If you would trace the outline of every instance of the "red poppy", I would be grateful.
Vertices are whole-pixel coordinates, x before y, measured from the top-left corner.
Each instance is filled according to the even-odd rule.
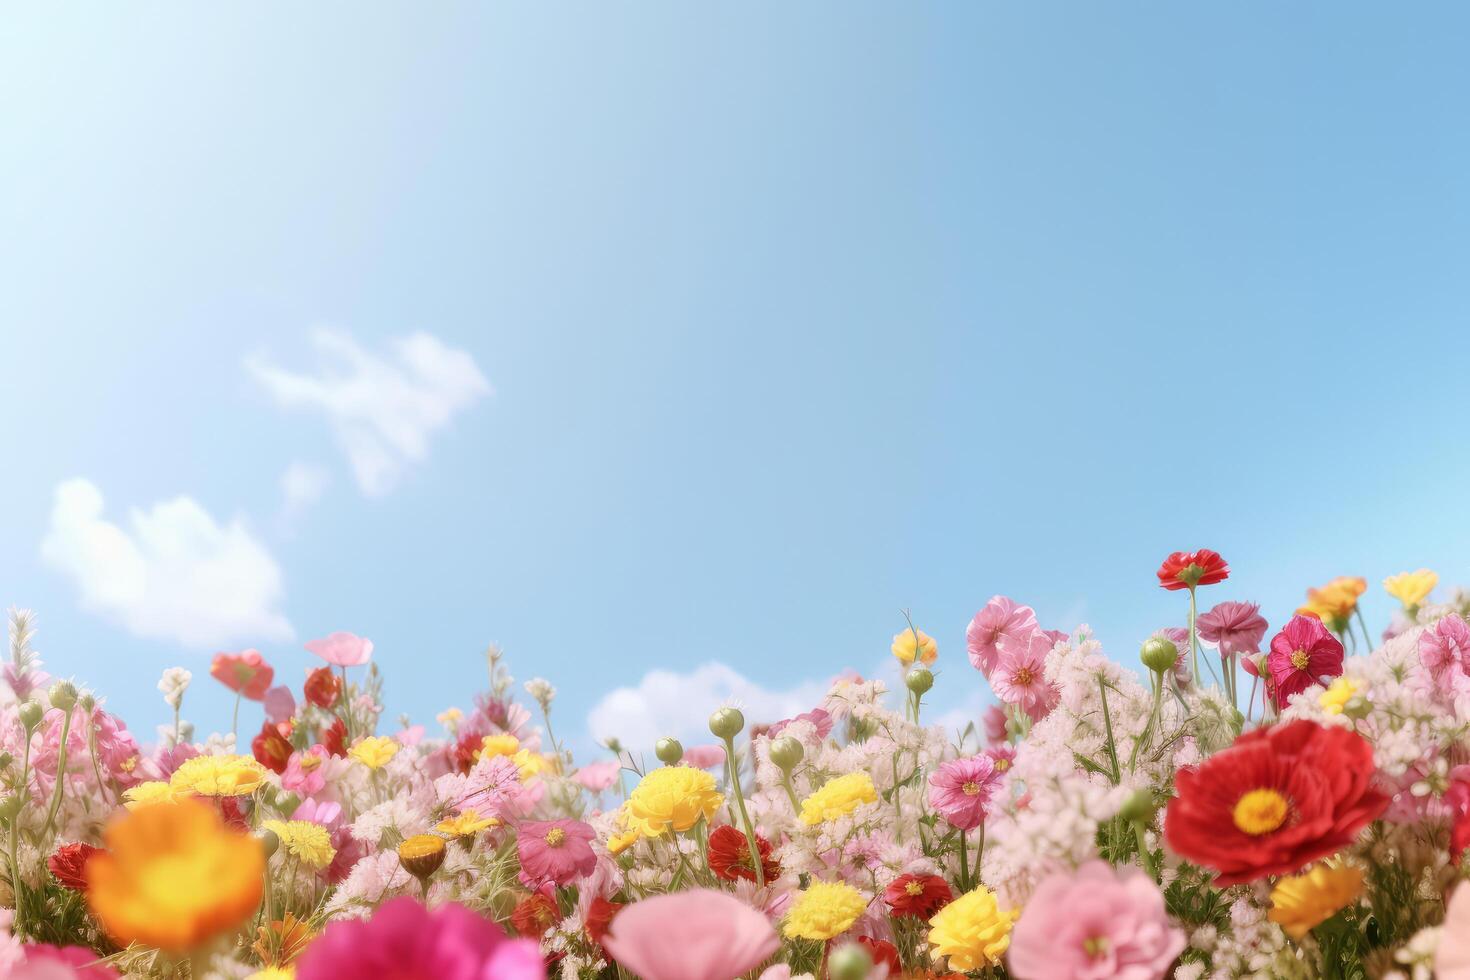
[[[555,900],[543,893],[537,892],[528,895],[520,900],[511,914],[510,921],[517,933],[523,937],[538,938],[548,929],[560,920],[561,916]]]
[[[227,826],[236,830],[249,833],[252,829],[245,801],[249,797],[219,797],[217,800],[221,817]]]
[[[1207,549],[1201,549],[1194,552],[1174,552],[1164,560],[1157,572],[1160,586],[1167,590],[1177,590],[1217,583],[1229,577],[1229,566],[1218,552]]]
[[[233,691],[250,700],[261,701],[275,674],[256,649],[250,649],[239,653],[217,653],[211,663],[210,674]]]
[[[708,864],[715,875],[723,880],[732,881],[742,878],[751,881],[755,879],[747,837],[743,832],[730,825],[721,825],[710,834],[708,842]],[[757,833],[756,841],[764,878],[768,882],[780,877],[781,871],[779,863],[771,857],[771,843]]]
[[[292,730],[290,722],[271,723],[265,721],[261,730],[253,739],[251,745],[254,758],[262,765],[278,774],[284,773],[291,755],[294,749],[289,739]]]
[[[590,903],[584,921],[586,932],[591,940],[601,946],[609,928],[612,919],[627,903],[614,902],[599,896]]]
[[[78,892],[86,892],[85,866],[92,857],[101,852],[102,849],[86,843],[77,842],[63,845],[56,850],[47,861],[52,874],[63,887]]]
[[[330,726],[321,733],[320,742],[332,756],[343,757],[347,756],[346,739],[347,732],[345,724],[341,718],[335,718]]]
[[[1273,685],[1273,698],[1278,707],[1284,707],[1292,697],[1314,684],[1325,684],[1331,678],[1341,675],[1344,657],[1343,644],[1332,635],[1318,618],[1297,614],[1271,641],[1267,666]]]
[[[1378,818],[1388,806],[1389,797],[1372,786],[1375,770],[1371,745],[1354,731],[1300,720],[1251,731],[1194,769],[1181,769],[1176,776],[1177,797],[1169,804],[1163,825],[1168,846],[1183,858],[1216,871],[1215,885],[1223,887],[1296,872],[1314,860],[1332,855],[1353,842],[1365,825]]]
[[[885,940],[880,940],[865,936],[859,936],[857,942],[867,950],[874,966],[886,966],[890,977],[898,977],[901,971],[901,966],[897,947],[892,943]]]
[[[342,692],[342,681],[328,666],[309,670],[304,686],[304,696],[308,702],[324,709],[329,709],[336,703]]]
[[[896,916],[909,916],[927,920],[954,897],[945,879],[937,876],[906,873],[894,879],[884,892],[884,900]]]

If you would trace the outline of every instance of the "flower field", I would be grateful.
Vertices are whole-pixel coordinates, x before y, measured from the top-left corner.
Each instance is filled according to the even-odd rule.
[[[842,675],[819,704],[790,719],[745,717],[738,705],[712,705],[706,744],[609,745],[600,757],[576,759],[553,734],[554,687],[540,678],[516,685],[499,650],[488,653],[488,689],[424,725],[385,723],[372,642],[341,632],[305,645],[321,662],[293,689],[256,650],[215,655],[207,679],[174,667],[158,683],[173,720],[147,741],[106,710],[98,694],[48,676],[33,649],[34,617],[12,610],[0,723],[1,978],[183,977],[436,980],[641,977],[650,980],[958,978],[1470,977],[1470,889],[1459,886],[1470,820],[1470,594],[1435,599],[1437,576],[1423,569],[1383,580],[1402,609],[1375,637],[1357,604],[1368,582],[1338,577],[1269,624],[1258,606],[1222,595],[1236,583],[1215,551],[1171,554],[1140,586],[1178,593],[1178,624],[1110,657],[1085,625],[1070,634],[1044,628],[1027,605],[996,595],[973,615],[964,652],[943,651],[913,622],[890,641],[897,668],[887,680]],[[941,656],[947,684],[987,683],[999,703],[960,733],[925,721]],[[236,694],[236,718],[189,719],[187,689],[199,683],[223,684]],[[240,701],[261,701],[267,721],[259,731],[235,732]]]

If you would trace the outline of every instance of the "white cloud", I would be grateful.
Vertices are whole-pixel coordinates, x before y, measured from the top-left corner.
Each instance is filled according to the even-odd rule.
[[[294,516],[317,502],[322,496],[330,483],[330,474],[323,466],[295,461],[288,465],[281,475],[280,486],[286,516]]]
[[[282,595],[281,572],[274,559],[238,519],[222,525],[194,500],[184,495],[154,504],[150,510],[131,509],[126,528],[103,518],[104,500],[98,488],[86,479],[72,479],[57,485],[49,527],[41,545],[42,561],[70,577],[79,590],[82,607],[116,622],[139,637],[170,639],[188,647],[219,648],[233,644],[290,639],[294,630],[278,609]]]
[[[686,674],[657,669],[646,673],[637,687],[621,687],[608,692],[589,713],[588,728],[598,743],[615,736],[632,751],[648,751],[659,737],[673,735],[691,744],[713,740],[708,729],[708,715],[724,703],[739,705],[749,723],[770,723],[811,709],[821,701],[830,685],[822,681],[806,681],[786,690],[769,690],[758,685],[723,663],[709,662]]]
[[[370,497],[389,493],[408,465],[426,459],[430,434],[448,425],[454,416],[491,392],[491,387],[468,352],[451,348],[432,336],[422,332],[390,342],[390,357],[367,351],[345,332],[318,328],[310,338],[323,363],[318,373],[294,373],[257,356],[246,359],[246,370],[286,409],[309,408],[324,413],[349,461],[360,489]]]

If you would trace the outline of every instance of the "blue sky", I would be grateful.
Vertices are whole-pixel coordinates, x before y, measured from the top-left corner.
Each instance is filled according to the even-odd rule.
[[[585,717],[612,688],[627,687],[601,714],[631,728],[688,728],[727,689],[756,706],[797,703],[842,666],[874,669],[908,608],[941,645],[937,710],[974,710],[982,695],[962,652],[965,622],[993,592],[1032,603],[1048,626],[1090,622],[1117,657],[1184,610],[1151,576],[1168,550],[1216,547],[1235,571],[1211,598],[1255,598],[1278,625],[1308,587],[1338,574],[1383,575],[1425,565],[1467,582],[1464,430],[1470,141],[1462,122],[1470,12],[1457,5],[1107,4],[440,5],[424,8],[265,4],[201,8],[89,6],[14,8],[0,25],[0,424],[8,461],[0,486],[0,600],[37,609],[47,666],[93,685],[143,733],[165,718],[155,678],[176,662],[203,674],[214,650],[258,646],[293,683],[312,659],[300,642],[338,628],[373,638],[391,710],[427,720],[481,683],[485,644],[503,643],[518,677],[551,677],[562,731],[589,743]],[[101,516],[73,497],[60,559],[42,560],[59,485],[80,477],[103,497]],[[227,724],[227,694],[205,679],[186,707],[202,728]],[[423,384],[395,345],[417,333],[416,349],[442,376]],[[1376,630],[1391,610],[1376,586],[1364,603]],[[319,349],[326,328],[359,367]],[[285,500],[281,478],[295,464],[297,498]],[[78,562],[79,539],[110,558]]]

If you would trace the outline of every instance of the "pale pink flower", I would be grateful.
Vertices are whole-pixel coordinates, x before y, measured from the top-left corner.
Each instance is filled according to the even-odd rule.
[[[1032,607],[1017,604],[1009,598],[997,595],[992,597],[982,609],[976,613],[966,631],[967,650],[971,664],[989,677],[1000,656],[1000,644],[1003,639],[1022,640],[1039,629]]]
[[[603,943],[618,962],[644,980],[725,980],[745,974],[769,958],[779,948],[778,936],[766,917],[728,894],[708,889],[696,889],[638,900],[615,914]]]
[[[792,723],[804,721],[812,723],[816,731],[817,738],[824,741],[833,728],[833,715],[824,708],[818,707],[808,712],[801,713],[793,718],[781,720],[771,725],[767,731],[767,735],[773,739],[779,736],[782,730]]]
[[[1018,706],[1034,720],[1044,717],[1059,701],[1059,692],[1045,677],[1045,660],[1053,645],[1050,639],[1038,629],[1017,640],[1004,635],[999,643],[1000,654],[989,677],[993,691],[1001,701]]]
[[[1009,956],[1010,971],[1020,980],[1158,980],[1166,975],[1175,957],[1183,950],[1187,938],[1169,920],[1161,892],[1151,879],[1135,867],[1118,872],[1101,860],[1090,860],[1072,873],[1056,873],[1043,880],[1026,904],[1012,934]]]
[[[991,705],[985,712],[982,717],[984,732],[987,743],[994,745],[1006,742],[1008,737],[1007,724],[1008,720],[1006,712],[997,705]]]
[[[1431,627],[1425,629],[1418,637],[1418,649],[1421,661],[1438,682],[1448,673],[1470,674],[1470,626],[1458,614],[1451,614],[1442,618]]]
[[[992,759],[987,754],[947,761],[933,772],[929,779],[929,804],[954,826],[965,831],[973,830],[984,821],[989,801],[998,775]]]
[[[1435,959],[1435,977],[1439,980],[1470,980],[1470,888],[1462,883],[1450,897]]]
[[[331,758],[329,751],[323,746],[318,744],[303,752],[299,751],[292,753],[281,776],[281,781],[284,788],[303,797],[310,797],[322,791],[325,786],[328,763]]]
[[[1227,601],[1216,605],[1196,620],[1197,631],[1201,640],[1217,648],[1221,656],[1232,656],[1238,654],[1252,654],[1260,652],[1260,645],[1268,628],[1267,622],[1259,613],[1258,603]]]
[[[593,792],[602,792],[609,789],[618,782],[621,765],[617,760],[601,760],[582,766],[573,775],[573,780],[585,788]]]
[[[325,637],[309,641],[304,645],[307,650],[317,655],[330,664],[341,667],[351,667],[366,664],[371,657],[373,650],[373,642],[349,632],[337,631]]]
[[[724,765],[726,760],[725,748],[718,745],[698,745],[685,749],[680,763],[698,769],[710,769]]]
[[[282,685],[268,688],[263,699],[263,705],[267,722],[277,724],[291,720],[296,712],[296,703],[289,686]]]

